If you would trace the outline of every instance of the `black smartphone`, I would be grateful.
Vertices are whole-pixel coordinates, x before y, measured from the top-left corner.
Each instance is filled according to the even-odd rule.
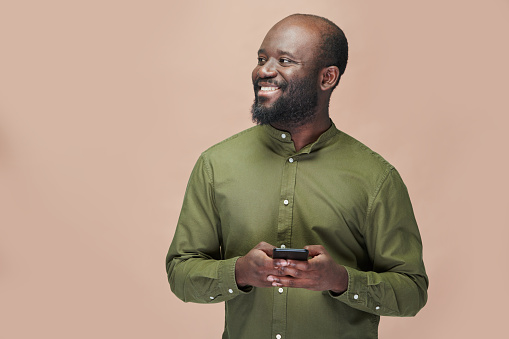
[[[301,260],[306,261],[308,258],[309,253],[307,249],[303,249],[283,248],[274,248],[273,250],[273,254],[272,258],[275,259],[284,259]]]

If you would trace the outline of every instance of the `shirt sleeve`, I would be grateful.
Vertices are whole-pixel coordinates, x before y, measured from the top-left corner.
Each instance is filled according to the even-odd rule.
[[[329,294],[352,307],[363,311],[379,315],[402,316],[414,316],[425,305],[427,298],[428,279],[426,274],[422,256],[422,243],[407,190],[399,174],[395,169],[391,168],[381,182],[370,202],[367,212],[365,227],[363,231],[368,252],[373,264],[373,270],[368,272],[346,267],[349,279],[348,288],[343,294],[336,296]]]
[[[173,240],[170,246],[166,259],[166,270],[171,289],[178,298],[186,302],[211,303],[225,301],[245,292],[238,289],[235,278],[235,264],[238,257],[223,259],[221,253],[221,237],[220,220],[214,204],[214,199],[212,173],[203,153],[195,165],[188,183],[181,212]]]

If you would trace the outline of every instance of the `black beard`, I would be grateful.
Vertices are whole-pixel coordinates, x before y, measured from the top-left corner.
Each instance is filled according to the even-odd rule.
[[[267,107],[262,105],[256,93],[259,88],[257,82],[254,83],[255,93],[255,99],[251,110],[253,122],[259,125],[272,124],[277,124],[278,126],[293,127],[299,127],[310,121],[315,115],[315,110],[318,100],[318,96],[316,86],[316,79],[306,78],[287,85],[283,83],[280,87],[282,94],[272,105]]]

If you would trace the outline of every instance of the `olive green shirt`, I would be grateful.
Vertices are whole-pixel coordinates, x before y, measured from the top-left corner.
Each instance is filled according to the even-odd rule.
[[[168,278],[172,291],[185,302],[210,303],[225,302],[225,326],[223,337],[231,339],[377,338],[380,315],[413,316],[426,304],[428,281],[423,263],[421,240],[406,187],[397,171],[380,156],[356,140],[332,126],[313,143],[296,152],[290,133],[265,125],[248,129],[212,147],[203,153],[196,163],[189,181],[176,231],[166,259]],[[336,297],[328,291],[313,291],[296,288],[251,288],[246,292],[238,288],[235,279],[235,261],[256,246],[262,240],[278,247],[301,248],[307,245],[322,244],[336,262],[346,267],[349,278],[348,290]]]

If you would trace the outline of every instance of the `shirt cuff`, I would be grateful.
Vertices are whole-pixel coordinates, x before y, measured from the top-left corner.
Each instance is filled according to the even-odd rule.
[[[381,305],[373,299],[369,292],[368,279],[368,272],[361,271],[345,266],[348,274],[348,287],[346,291],[339,295],[334,294],[330,291],[327,293],[332,297],[356,309],[371,313],[380,315],[385,310],[382,310]]]
[[[236,261],[241,257],[232,258],[220,261],[218,269],[218,274],[219,282],[218,287],[219,291],[218,291],[217,295],[211,295],[209,298],[209,302],[220,302],[229,300],[239,295],[248,293],[253,289],[243,290],[239,289],[236,282],[235,275],[235,267]]]
[[[362,305],[366,306],[368,297],[367,294],[367,277],[365,272],[359,271],[345,266],[348,276],[348,287],[346,291],[340,295],[334,294],[330,291],[328,291],[330,296],[344,302],[348,304]]]

